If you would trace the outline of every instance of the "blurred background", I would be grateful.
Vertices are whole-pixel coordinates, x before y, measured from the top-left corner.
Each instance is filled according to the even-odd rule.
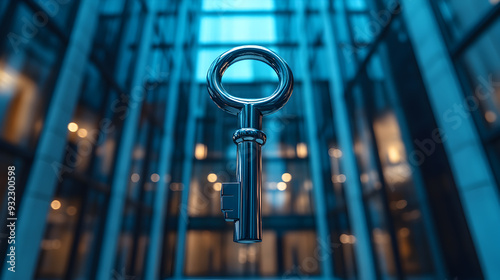
[[[16,273],[10,272],[8,258],[1,262],[1,279],[202,279],[206,278],[289,279],[500,279],[500,117],[500,6],[497,0],[253,0],[20,0],[0,2],[0,220],[0,253],[4,258],[10,251],[8,217],[17,216],[15,232]],[[205,76],[211,61],[228,49],[249,43],[271,48],[288,62],[295,76],[294,93],[285,108],[263,119],[263,130],[269,139],[263,147],[263,243],[237,244],[232,242],[232,224],[225,222],[220,211],[220,183],[235,181],[236,147],[230,138],[237,127],[237,118],[218,109],[207,94]],[[222,80],[228,92],[236,96],[254,98],[270,95],[277,86],[277,76],[269,66],[255,61],[241,61],[230,67]],[[9,172],[9,165],[15,168],[15,192],[8,193]],[[15,209],[9,208],[9,197],[15,195]]]

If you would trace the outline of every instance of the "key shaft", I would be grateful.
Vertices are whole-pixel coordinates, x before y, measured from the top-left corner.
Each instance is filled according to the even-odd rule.
[[[240,211],[239,219],[235,221],[235,227],[233,241],[240,243],[252,243],[262,241],[261,204],[262,174],[262,155],[261,148],[266,140],[266,135],[261,131],[262,121],[262,115],[253,105],[246,105],[238,115],[240,129],[235,132],[233,136],[233,140],[237,146],[237,179],[240,184]]]

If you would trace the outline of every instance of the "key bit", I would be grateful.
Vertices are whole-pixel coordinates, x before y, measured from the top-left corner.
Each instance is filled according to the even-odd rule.
[[[225,220],[231,222],[238,220],[239,216],[239,210],[240,188],[240,183],[222,183],[221,194],[221,211],[223,212]]]

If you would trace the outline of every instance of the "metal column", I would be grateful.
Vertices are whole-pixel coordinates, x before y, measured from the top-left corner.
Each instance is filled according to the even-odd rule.
[[[458,124],[450,121],[449,114],[454,108],[467,102],[461,88],[449,54],[429,2],[425,1],[417,1],[403,0],[403,15],[428,94],[430,103],[437,123],[443,135],[443,142],[453,173],[459,194],[470,231],[484,275],[486,279],[500,279],[500,270],[498,263],[500,256],[500,243],[497,238],[500,234],[500,196],[493,173],[470,112],[464,109],[463,116],[455,116],[461,120]]]
[[[309,150],[309,159],[313,185],[313,192],[315,211],[315,215],[317,230],[317,237],[319,249],[319,256],[318,260],[321,266],[321,273],[323,277],[329,279],[333,277],[332,249],[330,245],[327,223],[326,207],[324,197],[324,185],[322,173],[320,153],[320,145],[318,139],[318,132],[315,117],[314,99],[311,75],[310,77],[308,42],[305,27],[305,21],[306,9],[302,0],[295,0],[296,25],[295,29],[298,35],[299,46],[298,51],[298,68],[303,81],[302,90],[302,95],[304,104],[307,135]]]
[[[41,241],[45,232],[47,215],[49,211],[49,206],[57,187],[59,173],[63,165],[62,160],[65,150],[68,132],[67,126],[73,115],[79,96],[74,90],[80,88],[82,83],[86,64],[91,49],[98,18],[95,12],[98,8],[98,0],[88,0],[81,3],[68,44],[58,79],[48,111],[47,116],[26,186],[23,201],[23,206],[19,209],[16,230],[18,243],[16,243],[16,272],[7,271],[8,265],[4,265],[1,279],[23,280],[28,279],[33,279],[36,271]]]
[[[359,182],[359,172],[357,167],[352,136],[349,124],[349,118],[347,110],[347,105],[344,98],[344,90],[340,67],[340,63],[337,51],[335,47],[335,32],[331,26],[332,22],[328,13],[328,6],[326,1],[322,1],[322,7],[320,8],[324,31],[323,36],[327,54],[326,63],[329,67],[329,72],[328,79],[334,125],[338,139],[339,147],[342,151],[342,160],[344,167],[343,169],[347,179],[345,188],[346,196],[347,208],[349,212],[349,218],[356,240],[354,247],[356,254],[356,258],[358,269],[359,279],[376,279],[376,270],[373,258],[373,250],[363,202],[361,186]]]
[[[175,43],[173,51],[173,64],[172,71],[169,82],[167,107],[165,111],[164,131],[162,137],[159,155],[158,174],[164,174],[158,183],[152,212],[152,220],[150,240],[146,258],[145,277],[146,280],[154,280],[159,278],[160,266],[160,262],[162,255],[165,219],[168,200],[168,185],[167,178],[172,166],[172,153],[174,149],[175,124],[176,116],[178,111],[179,87],[185,57],[184,46],[185,39],[188,32],[188,12],[192,2],[189,0],[181,1],[178,13],[177,26],[175,37]]]
[[[120,235],[123,216],[123,211],[127,195],[127,188],[130,176],[131,156],[136,138],[136,134],[138,127],[138,123],[146,89],[144,88],[144,84],[148,75],[146,70],[148,65],[148,59],[150,48],[154,33],[155,8],[158,4],[157,1],[149,0],[146,4],[146,16],[143,31],[137,53],[137,62],[132,80],[130,97],[128,105],[128,116],[124,121],[121,139],[122,139],[117,152],[116,164],[112,180],[110,200],[107,215],[103,238],[98,270],[96,277],[101,280],[109,280],[113,274],[117,244]]]
[[[184,186],[182,192],[179,213],[177,238],[176,255],[173,274],[175,278],[180,278],[183,274],[185,251],[185,247],[187,235],[187,231],[189,216],[189,194],[190,188],[196,138],[196,130],[197,118],[201,111],[199,106],[201,93],[200,88],[196,79],[196,75],[197,55],[193,53],[194,56],[192,68],[192,76],[190,88],[190,96],[188,108],[189,109],[187,119],[184,155],[182,173],[182,183]],[[197,51],[198,45],[199,22],[200,18],[199,12],[201,8],[200,5],[196,5],[196,15],[193,21],[193,26],[196,42],[192,47]]]

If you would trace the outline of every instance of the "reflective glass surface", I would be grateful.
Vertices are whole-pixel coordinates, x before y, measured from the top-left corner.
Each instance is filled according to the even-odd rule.
[[[451,36],[455,41],[460,39],[477,24],[481,21],[487,13],[491,11],[494,6],[498,4],[498,0],[464,0],[460,1],[446,0],[437,1],[438,6],[443,18],[448,26],[448,29]]]

